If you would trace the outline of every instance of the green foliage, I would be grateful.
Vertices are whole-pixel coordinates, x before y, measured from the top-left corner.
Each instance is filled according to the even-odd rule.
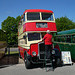
[[[4,31],[0,29],[0,41],[6,41],[6,37],[5,39],[6,35]]]
[[[18,43],[17,40],[17,36],[18,28],[18,24],[21,18],[19,15],[16,19],[13,17],[8,16],[7,19],[2,22],[1,27],[2,25],[2,30],[5,30],[7,35],[8,43],[10,45],[17,44]]]
[[[57,18],[56,21],[57,31],[62,31],[66,30],[75,29],[75,23],[70,20],[70,19],[65,16],[66,17]]]
[[[18,24],[21,18],[21,16],[16,17],[16,18],[8,16],[6,20],[3,21],[1,25],[2,25],[2,30],[5,30],[7,35],[8,43],[9,44],[11,45],[19,43],[17,42],[18,36],[17,37],[18,28]],[[71,21],[71,20],[66,17],[60,17],[62,18],[57,18],[56,21],[57,31],[62,31],[66,30],[75,29],[75,23]]]

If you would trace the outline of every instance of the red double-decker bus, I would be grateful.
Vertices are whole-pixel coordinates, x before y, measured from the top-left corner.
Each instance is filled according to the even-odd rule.
[[[31,10],[26,10],[23,14],[19,23],[18,30],[18,44],[20,55],[24,60],[25,62],[26,68],[29,68],[32,64],[37,63],[44,63],[45,49],[44,42],[42,40],[44,36],[45,35],[47,30],[51,30],[49,31],[53,34],[52,35],[57,32],[56,23],[55,24],[55,19],[53,11],[49,10],[35,9],[29,9]]]

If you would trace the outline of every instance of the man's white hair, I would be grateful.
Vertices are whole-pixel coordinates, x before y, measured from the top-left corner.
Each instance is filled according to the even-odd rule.
[[[47,30],[47,33],[50,33],[50,30]]]

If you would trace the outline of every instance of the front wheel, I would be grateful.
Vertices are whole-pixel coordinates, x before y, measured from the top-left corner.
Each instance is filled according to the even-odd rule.
[[[30,69],[31,67],[31,63],[28,59],[26,55],[25,54],[24,60],[26,69]]]

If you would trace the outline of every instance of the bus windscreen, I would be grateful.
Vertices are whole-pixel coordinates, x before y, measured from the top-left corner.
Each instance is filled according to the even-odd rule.
[[[40,33],[28,33],[28,41],[39,40],[40,40]]]
[[[53,14],[51,13],[42,13],[42,20],[48,20],[53,21],[54,19],[53,18]]]
[[[40,13],[29,13],[31,12],[27,13],[27,20],[40,20]]]

